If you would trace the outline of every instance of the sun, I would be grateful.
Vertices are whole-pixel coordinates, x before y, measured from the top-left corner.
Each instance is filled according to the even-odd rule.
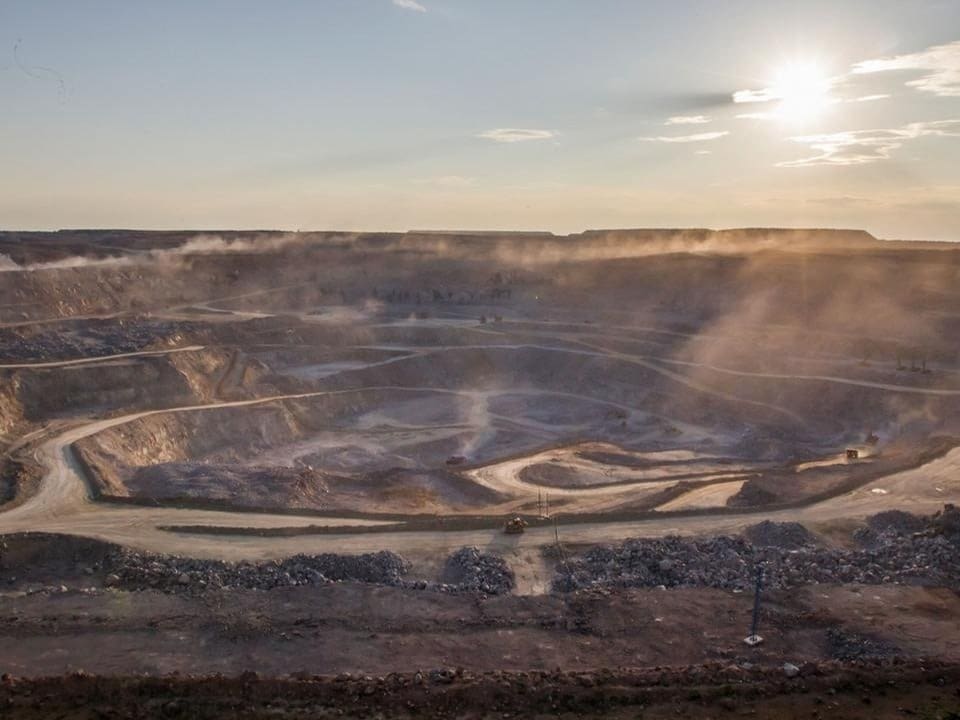
[[[780,101],[775,114],[783,120],[793,123],[803,123],[821,117],[836,100],[830,96],[832,81],[815,63],[792,63],[782,67],[776,74],[770,90],[770,96]]]

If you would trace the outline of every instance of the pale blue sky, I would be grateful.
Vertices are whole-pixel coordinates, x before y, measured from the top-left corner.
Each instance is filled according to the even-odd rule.
[[[0,0],[0,228],[117,227],[410,229],[415,228],[507,228],[573,231],[589,227],[799,225],[863,227],[883,237],[960,239],[960,0],[676,2],[592,0],[341,0],[182,2]]]

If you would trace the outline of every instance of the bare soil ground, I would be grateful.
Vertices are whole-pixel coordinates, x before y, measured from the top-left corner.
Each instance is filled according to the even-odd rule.
[[[73,720],[120,717],[263,718],[289,717],[490,718],[519,717],[542,718],[650,718],[751,716],[776,720],[797,720],[808,717],[853,720],[913,716],[930,720],[952,720],[957,717],[958,697],[954,687],[960,678],[956,664],[925,663],[890,666],[870,665],[848,668],[832,665],[810,666],[803,679],[787,683],[770,672],[744,672],[715,667],[646,671],[623,670],[581,674],[499,672],[481,675],[453,670],[438,671],[436,675],[417,674],[364,677],[261,679],[253,672],[237,677],[102,678],[86,675],[27,681],[10,678],[0,688],[0,699],[7,717],[26,720],[55,716]]]
[[[250,669],[270,676],[298,672],[330,676],[345,672],[374,675],[440,667],[463,667],[473,671],[572,670],[700,664],[716,661],[774,666],[837,659],[830,629],[839,629],[891,649],[887,656],[960,658],[960,640],[954,631],[960,610],[957,592],[916,587],[824,586],[797,593],[772,592],[763,609],[760,628],[766,643],[753,650],[742,643],[750,624],[752,596],[709,589],[642,590],[533,597],[483,597],[345,583],[319,587],[210,593],[200,597],[103,589],[4,594],[0,599],[0,637],[5,645],[1,669],[17,676],[41,676],[82,670],[96,674],[242,672]]]
[[[47,531],[75,539],[52,545],[10,544],[0,584],[0,670],[34,679],[0,683],[0,712],[26,718],[44,711],[70,717],[330,715],[534,716],[538,714],[719,717],[727,715],[885,717],[903,708],[933,718],[956,713],[958,588],[824,583],[769,593],[761,615],[763,646],[745,647],[750,594],[697,587],[549,593],[558,557],[543,554],[561,535],[569,551],[638,536],[732,534],[763,517],[805,523],[825,545],[853,547],[852,533],[866,516],[893,509],[930,513],[960,499],[960,354],[957,350],[960,248],[883,242],[856,231],[638,231],[587,232],[576,236],[297,233],[222,234],[215,250],[200,250],[188,234],[129,232],[0,233],[0,253],[9,256],[0,289],[0,532]],[[120,590],[99,565],[91,537],[143,551],[208,559],[278,561],[300,553],[398,551],[428,589],[347,583],[200,592],[188,574],[189,593]],[[439,592],[447,554],[466,544],[503,557],[516,579],[514,595]],[[501,534],[502,520],[519,513],[531,522],[521,537]],[[248,672],[321,680],[214,679]],[[81,670],[97,675],[60,678],[58,689],[35,678]],[[198,678],[134,680],[120,676],[175,672]]]

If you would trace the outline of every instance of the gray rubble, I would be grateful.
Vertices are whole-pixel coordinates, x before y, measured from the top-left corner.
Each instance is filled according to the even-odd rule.
[[[444,573],[444,579],[450,581],[441,588],[450,587],[459,591],[476,592],[494,595],[509,593],[514,587],[515,583],[514,573],[503,558],[492,554],[482,553],[477,547],[463,547],[448,557]]]
[[[356,581],[387,585],[401,585],[409,566],[403,558],[389,551],[356,555],[298,555],[278,561],[255,563],[244,562],[238,563],[157,555],[121,550],[106,561],[107,574],[104,584],[128,590],[154,589],[169,592],[196,592],[212,589],[233,589],[238,588],[264,590],[282,587],[322,584],[337,581]]]
[[[815,535],[798,522],[775,522],[767,520],[750,526],[743,531],[744,537],[753,545],[759,547],[774,547],[784,549],[796,549],[807,546],[817,545]]]
[[[356,555],[298,555],[283,560],[255,563],[246,562],[236,563],[140,553],[121,548],[103,563],[105,586],[128,590],[159,590],[165,592],[195,594],[214,589],[243,589],[270,590],[275,588],[325,584],[330,582],[353,581],[451,593],[475,592],[489,595],[508,594],[514,587],[514,574],[502,557],[483,553],[475,547],[465,547],[452,554],[446,562],[443,583],[405,578],[410,566],[403,558],[389,551]]]
[[[136,352],[163,342],[167,339],[193,330],[195,326],[191,323],[150,320],[140,317],[123,321],[113,320],[88,320],[81,326],[65,321],[62,330],[36,333],[8,328],[0,329],[0,360],[7,362],[31,362],[98,357],[121,353]]]
[[[844,661],[859,660],[869,658],[876,658],[893,657],[900,654],[899,648],[887,641],[866,636],[835,627],[827,629],[827,637],[830,656],[834,659]]]
[[[960,532],[952,531],[958,512],[948,506],[944,511],[923,521],[924,532],[906,534],[899,532],[900,522],[881,532],[872,531],[870,545],[861,549],[847,550],[806,545],[792,550],[754,545],[742,537],[630,539],[617,546],[602,546],[558,565],[553,589],[564,592],[594,587],[706,587],[745,590],[752,586],[757,566],[763,566],[765,587],[786,588],[810,584],[835,583],[879,584],[884,583],[926,584],[960,588]]]
[[[928,520],[901,510],[889,510],[872,516],[867,519],[866,526],[858,529],[854,534],[854,538],[862,545],[867,547],[883,542],[884,537],[890,535],[909,535],[922,531],[926,528]]]

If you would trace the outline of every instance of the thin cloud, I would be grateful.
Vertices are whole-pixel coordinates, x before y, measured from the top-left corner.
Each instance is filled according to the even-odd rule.
[[[842,101],[834,95],[837,87],[842,81],[842,77],[829,77],[821,76],[816,66],[794,65],[784,68],[781,75],[770,86],[759,89],[746,89],[735,91],[732,95],[733,104],[776,104],[772,110],[757,111],[740,114],[735,116],[742,119],[767,120],[793,116],[798,111],[802,113],[822,109]]]
[[[427,8],[415,0],[392,0],[393,5],[400,8],[423,13],[427,11]]]
[[[513,143],[549,139],[555,137],[555,133],[549,130],[535,129],[499,128],[482,132],[476,136],[480,138],[500,143]]]
[[[663,124],[668,126],[672,125],[705,124],[711,122],[711,118],[703,115],[697,115],[693,116],[673,116],[667,119]]]
[[[674,143],[686,143],[711,141],[729,135],[729,131],[717,131],[713,132],[709,132],[678,136],[639,137],[643,141],[653,142]]]
[[[67,90],[66,83],[62,75],[54,69],[47,67],[35,65],[27,65],[21,60],[20,53],[20,48],[22,44],[22,39],[18,38],[15,43],[13,49],[13,57],[15,65],[24,75],[37,80],[51,80],[57,84],[59,101],[62,105],[65,101]]]
[[[867,60],[853,64],[846,73],[819,81],[818,88],[810,78],[811,87],[805,91],[819,96],[826,102],[863,102],[884,99],[890,95],[880,93],[840,99],[833,97],[834,93],[851,92],[861,76],[896,71],[918,72],[921,76],[907,81],[904,85],[942,97],[960,97],[960,40],[947,44],[930,47],[922,51],[885,58]],[[787,88],[780,88],[775,84],[765,88],[736,90],[732,95],[734,104],[765,103],[787,100]],[[769,119],[777,115],[771,114],[751,113],[737,117],[747,117],[753,119]]]
[[[777,100],[782,99],[782,95],[772,88],[764,88],[759,90],[752,90],[748,89],[735,91],[732,96],[733,102],[737,104],[746,103],[765,103]]]
[[[943,45],[933,46],[919,52],[861,62],[852,66],[851,74],[858,75],[892,71],[917,71],[925,73],[920,77],[906,82],[907,86],[943,97],[960,97],[960,40]]]
[[[859,97],[848,99],[847,102],[868,102],[886,99],[892,97],[888,94],[873,94],[871,95],[861,96]]]
[[[861,165],[889,159],[892,153],[908,141],[923,137],[960,137],[960,119],[912,123],[900,128],[853,131],[792,137],[791,141],[807,145],[819,154],[805,158],[777,163],[778,167],[807,167],[824,165],[835,166],[846,166]]]

